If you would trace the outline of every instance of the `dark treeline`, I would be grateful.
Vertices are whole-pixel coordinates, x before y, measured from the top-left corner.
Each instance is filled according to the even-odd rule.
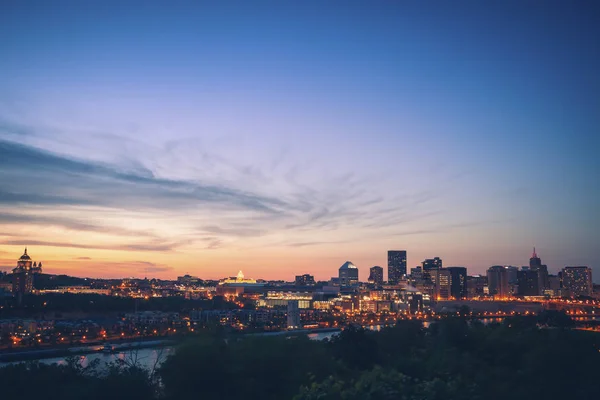
[[[18,304],[17,299],[12,297],[0,299],[0,318],[31,317],[45,315],[49,317],[55,317],[55,313],[79,312],[103,314],[109,312],[116,312],[125,313],[150,310],[154,311],[177,312],[195,309],[231,309],[240,308],[233,302],[228,302],[221,296],[216,296],[211,299],[200,299],[194,300],[181,297],[161,297],[145,299],[138,299],[127,297],[106,296],[95,294],[64,294],[27,295],[23,297],[22,303]]]
[[[460,318],[449,318],[436,323],[426,330],[418,321],[401,321],[394,327],[377,332],[349,328],[329,341],[312,341],[304,337],[266,337],[226,338],[220,333],[206,334],[184,344],[157,369],[145,370],[132,363],[112,367],[108,369],[81,368],[74,361],[65,366],[18,365],[0,369],[3,398],[36,399],[163,399],[168,400],[191,399],[292,399],[299,400],[452,399],[513,400],[550,399],[597,399],[600,387],[597,374],[600,363],[600,334],[566,328],[568,321],[560,316],[549,314],[540,317],[520,317],[507,319],[501,324],[484,325],[476,321],[470,322]]]

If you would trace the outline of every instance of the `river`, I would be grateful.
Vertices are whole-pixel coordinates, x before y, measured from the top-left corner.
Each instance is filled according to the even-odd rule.
[[[103,367],[107,364],[119,361],[131,362],[137,359],[137,364],[148,369],[160,364],[170,355],[174,354],[175,350],[175,346],[164,346],[160,347],[153,347],[130,350],[117,351],[110,354],[105,354],[100,352],[85,354],[74,354],[70,357],[78,357],[81,365],[86,367],[96,360],[100,360],[100,366]],[[52,364],[65,365],[67,361],[65,356],[59,357],[45,358],[30,361],[39,362],[45,364]],[[311,333],[306,335],[312,340],[323,340],[339,333],[339,331],[329,331],[325,332]],[[0,362],[0,368],[6,366],[23,362],[24,361],[12,361],[8,362]]]

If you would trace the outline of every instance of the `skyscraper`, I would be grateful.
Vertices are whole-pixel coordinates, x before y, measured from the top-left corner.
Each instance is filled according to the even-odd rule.
[[[423,276],[424,279],[432,279],[432,275],[433,273],[432,271],[441,269],[443,266],[442,259],[438,257],[434,257],[433,259],[426,259],[422,262]]]
[[[451,274],[449,270],[441,268],[442,269],[435,269],[431,270],[431,278],[434,284],[434,296],[436,300],[446,300],[450,299],[451,295]]]
[[[529,265],[531,270],[537,270],[542,265],[541,258],[538,257],[536,251],[535,246],[533,249],[532,257],[530,258]]]
[[[425,259],[422,263],[423,269],[424,271],[429,270],[439,269],[443,268],[443,264],[442,259],[438,257],[434,257],[433,259]]]
[[[537,254],[534,246],[532,256],[529,261],[529,270],[538,272],[538,294],[543,294],[545,289],[548,287],[548,270],[546,265],[542,264],[541,258]]]
[[[287,304],[287,329],[296,329],[300,328],[300,321],[299,300],[289,300]]]
[[[531,270],[524,270],[518,271],[517,275],[518,279],[518,294],[521,296],[537,296],[540,294],[539,283],[539,271],[529,269]]]
[[[563,290],[567,296],[573,297],[582,296],[591,296],[593,288],[592,279],[592,270],[585,266],[568,266],[563,269],[561,274],[562,278],[562,284]]]
[[[488,284],[489,294],[496,297],[505,298],[509,296],[509,289],[508,276],[507,269],[503,266],[491,266],[487,271]]]
[[[359,281],[359,277],[358,268],[351,262],[347,260],[339,269],[339,282],[340,286],[353,286],[357,285]]]
[[[388,253],[388,282],[391,284],[398,284],[407,271],[407,252],[404,250],[389,250]]]
[[[451,282],[450,285],[450,296],[455,299],[460,299],[467,298],[467,271],[465,267],[448,267],[447,269],[450,273]]]
[[[381,285],[383,282],[383,268],[379,266],[374,266],[370,268],[370,274],[368,280],[369,282],[377,285]]]

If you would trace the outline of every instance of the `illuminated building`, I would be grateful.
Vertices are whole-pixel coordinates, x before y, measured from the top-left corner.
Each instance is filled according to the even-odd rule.
[[[339,269],[339,282],[340,286],[345,287],[354,286],[358,285],[359,280],[359,276],[358,269],[351,261],[346,261]]]
[[[290,293],[272,292],[268,292],[266,296],[258,300],[258,306],[267,308],[288,307],[290,301],[295,301],[299,309],[308,309],[312,308],[312,302],[313,298],[312,294],[308,293]]]
[[[295,277],[295,285],[298,286],[310,286],[315,285],[315,281],[314,276],[313,276],[309,274],[303,274],[305,275],[300,275]]]
[[[404,250],[388,250],[388,282],[393,285],[398,284],[403,277],[407,272],[407,252]]]
[[[491,266],[487,271],[487,277],[489,294],[496,297],[503,298],[509,297],[510,292],[509,291],[508,273],[507,269],[503,266]]]
[[[412,280],[416,280],[415,281],[423,279],[423,271],[421,266],[418,266],[414,268],[411,268],[410,276]]]
[[[287,304],[287,329],[296,329],[300,328],[300,316],[299,305],[298,300],[290,300]]]
[[[380,285],[383,284],[383,268],[379,266],[374,266],[370,268],[370,274],[368,279],[369,283],[372,283],[376,285]]]
[[[560,277],[556,275],[549,275],[548,278],[548,286],[545,290],[545,294],[552,296],[560,296],[561,292],[561,284]]]
[[[592,270],[585,266],[568,266],[563,269],[561,274],[562,278],[562,286],[565,293],[562,294],[572,297],[585,296],[592,296],[593,289],[592,278]]]
[[[423,294],[415,292],[411,292],[407,294],[407,300],[409,308],[409,310],[411,314],[415,314],[418,312],[423,312]]]
[[[23,294],[31,293],[33,289],[34,275],[42,272],[42,263],[33,262],[27,252],[27,248],[25,248],[24,254],[18,259],[16,268],[13,269],[13,294],[18,297],[20,302]]]
[[[462,299],[467,298],[467,271],[465,267],[449,267],[445,268],[450,272],[451,281],[450,286],[450,296],[455,299]]]
[[[433,259],[426,259],[422,262],[422,266],[424,271],[431,270],[439,269],[443,268],[443,264],[442,259],[438,257],[434,257]]]
[[[443,268],[443,266],[442,259],[438,257],[434,257],[433,259],[426,259],[422,262],[423,278],[424,279],[432,279],[432,275],[433,273],[432,271],[438,270]]]
[[[198,284],[201,280],[197,277],[186,274],[187,275],[177,277],[177,282],[184,285],[191,285]]]
[[[485,292],[485,288],[487,287],[487,276],[479,275],[472,276],[467,276],[467,288],[468,298],[472,298],[484,296]]]
[[[430,270],[431,276],[432,281],[434,285],[434,296],[436,300],[446,300],[450,299],[451,295],[451,272],[447,269],[440,269]]]

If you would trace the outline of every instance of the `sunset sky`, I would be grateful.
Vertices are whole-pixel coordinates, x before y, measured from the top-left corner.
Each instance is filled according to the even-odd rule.
[[[466,266],[470,274],[483,273],[490,265],[527,265],[533,245],[552,274],[567,265],[588,265],[600,280],[599,228],[600,224],[600,14],[594,2],[454,1],[401,3],[388,1],[214,2],[6,1],[0,2],[0,271],[13,268],[25,245],[34,260],[44,262],[44,272],[93,277],[151,276],[169,279],[187,273],[209,279],[235,275],[241,268],[247,277],[292,280],[295,274],[312,273],[320,280],[332,277],[347,259],[357,265],[364,280],[371,265],[386,266],[388,249],[406,249],[409,268],[438,255],[446,265]]]

